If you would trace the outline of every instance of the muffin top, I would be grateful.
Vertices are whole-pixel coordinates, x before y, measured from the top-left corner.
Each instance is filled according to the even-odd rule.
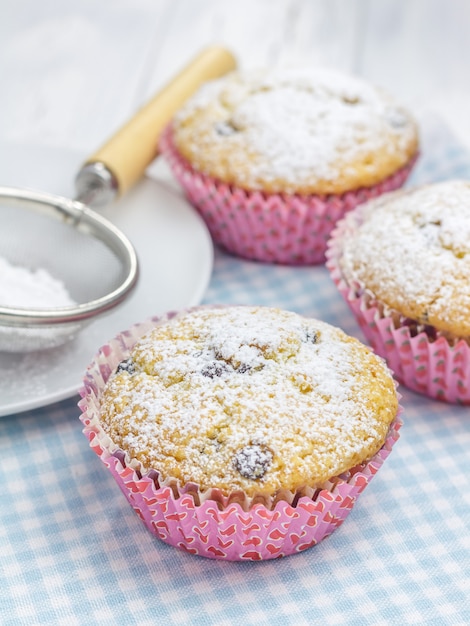
[[[414,189],[387,194],[363,205],[348,219],[350,226],[342,239],[339,263],[342,272],[348,283],[356,283],[385,305],[410,319],[432,327],[450,337],[470,338],[470,183],[462,181],[449,181]],[[360,224],[353,225],[357,215]]]
[[[216,487],[227,495],[241,489],[249,496],[260,494],[272,496],[285,489],[295,492],[306,486],[315,487],[370,458],[381,448],[397,411],[397,396],[394,382],[383,361],[357,340],[328,324],[281,310],[261,307],[198,308],[161,322],[135,345],[128,359],[120,364],[107,383],[101,399],[100,418],[103,429],[117,446],[139,461],[145,471],[153,469],[159,472],[161,480],[174,478],[181,486],[195,482],[203,491]]]
[[[187,103],[175,117],[173,125],[175,146],[195,169],[225,182],[244,189],[280,193],[319,194],[344,192],[370,186],[382,181],[408,163],[417,151],[418,139],[416,124],[406,110],[397,104],[391,96],[358,78],[330,70],[329,69],[280,69],[268,71],[234,72],[222,78],[205,84]]]

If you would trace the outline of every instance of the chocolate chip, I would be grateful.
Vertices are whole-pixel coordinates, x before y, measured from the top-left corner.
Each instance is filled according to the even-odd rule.
[[[135,372],[135,365],[133,361],[129,358],[129,359],[121,361],[118,366],[116,372],[117,373],[123,372],[124,371],[128,373],[129,374],[134,374]]]
[[[418,335],[423,332],[427,335],[430,341],[434,341],[437,339],[438,335],[437,329],[434,326],[424,323],[424,321],[421,322],[407,318],[402,320],[402,325],[409,327],[410,336],[414,337]],[[428,314],[425,310],[425,314],[423,316],[423,320],[428,321]]]
[[[233,461],[235,469],[244,477],[253,480],[261,479],[264,476],[271,464],[273,459],[273,453],[267,446],[260,444],[250,444],[239,450],[236,454]]]
[[[238,373],[243,374],[251,370],[252,368],[250,365],[242,363],[238,368],[237,371]]]
[[[434,326],[426,325],[425,325],[423,330],[428,337],[431,341],[435,341],[437,338],[437,330]]]
[[[206,377],[213,379],[213,378],[221,376],[229,370],[228,365],[223,361],[213,361],[202,367],[201,374]]]
[[[419,334],[421,327],[422,329],[422,324],[415,320],[407,318],[406,318],[401,321],[403,325],[408,327],[409,328],[410,336],[414,337]]]
[[[305,329],[304,332],[303,342],[306,343],[310,343],[314,344],[318,343],[319,337],[318,333],[316,331],[309,329]]]

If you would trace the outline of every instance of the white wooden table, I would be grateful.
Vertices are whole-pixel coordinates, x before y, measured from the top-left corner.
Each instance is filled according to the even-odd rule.
[[[212,43],[224,44],[233,50],[241,66],[250,67],[271,64],[315,64],[332,66],[357,73],[383,86],[414,108],[429,108],[442,116],[460,139],[470,147],[470,86],[468,60],[470,56],[470,3],[464,0],[260,0],[82,0],[59,2],[55,0],[20,0],[13,2],[3,1],[0,20],[0,71],[1,91],[0,140],[18,140],[64,146],[88,153],[97,147],[202,47]]]

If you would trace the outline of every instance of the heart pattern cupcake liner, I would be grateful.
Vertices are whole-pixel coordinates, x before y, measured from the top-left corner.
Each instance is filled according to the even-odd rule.
[[[339,527],[352,509],[358,497],[379,470],[399,437],[399,430],[402,424],[399,413],[392,423],[383,446],[370,460],[331,480],[323,488],[306,490],[299,498],[294,493],[267,506],[237,493],[235,498],[218,494],[216,490],[199,491],[196,485],[179,486],[174,480],[159,481],[157,472],[152,470],[145,475],[138,461],[132,460],[112,442],[102,429],[99,422],[100,394],[106,382],[119,363],[126,358],[137,339],[162,320],[171,317],[176,313],[170,313],[159,318],[153,318],[122,333],[102,347],[87,370],[80,393],[81,420],[91,447],[112,474],[124,495],[150,532],[164,542],[193,554],[215,559],[256,561],[281,557],[301,552],[317,544]]]
[[[449,403],[470,405],[470,346],[463,338],[452,343],[444,336],[435,338],[423,331],[415,334],[407,321],[399,313],[373,298],[361,285],[349,283],[342,274],[339,263],[342,247],[342,239],[346,233],[361,223],[360,207],[340,221],[333,232],[328,245],[327,260],[326,265],[340,293],[353,313],[366,338],[376,353],[383,357],[399,382],[410,389],[426,396]]]
[[[171,125],[161,135],[160,149],[191,203],[198,211],[206,223],[214,241],[235,255],[257,261],[290,265],[310,265],[324,263],[328,238],[336,223],[346,213],[365,201],[401,187],[407,179],[416,161],[416,156],[402,168],[379,184],[336,195],[306,195],[263,193],[259,191],[249,191],[233,187],[195,170],[178,152],[173,142]]]

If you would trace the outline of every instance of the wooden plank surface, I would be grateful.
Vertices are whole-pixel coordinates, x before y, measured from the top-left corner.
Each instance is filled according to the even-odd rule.
[[[0,22],[0,80],[3,86],[0,97],[0,140],[21,140],[65,146],[83,151],[92,151],[141,104],[161,86],[199,49],[212,43],[225,44],[234,51],[243,67],[279,64],[308,64],[327,65],[358,73],[387,88],[411,106],[431,108],[442,116],[464,143],[470,147],[470,117],[467,113],[470,96],[468,61],[470,57],[470,3],[466,0],[259,0],[107,0],[98,3],[88,0],[68,2],[20,0],[3,4]]]
[[[172,2],[141,0],[96,3],[91,0],[59,3],[52,0],[41,0],[40,4],[31,0],[21,0],[3,7],[0,28],[1,51],[0,58],[0,82],[8,88],[3,89],[0,122],[0,137],[63,145],[76,149],[92,150],[118,126],[135,106],[136,91],[148,73],[147,61],[159,26],[165,22],[166,11]]]
[[[365,77],[384,86],[413,107],[435,111],[442,116],[458,138],[470,148],[470,2],[463,0],[378,0],[367,3],[365,41],[360,71]]]

